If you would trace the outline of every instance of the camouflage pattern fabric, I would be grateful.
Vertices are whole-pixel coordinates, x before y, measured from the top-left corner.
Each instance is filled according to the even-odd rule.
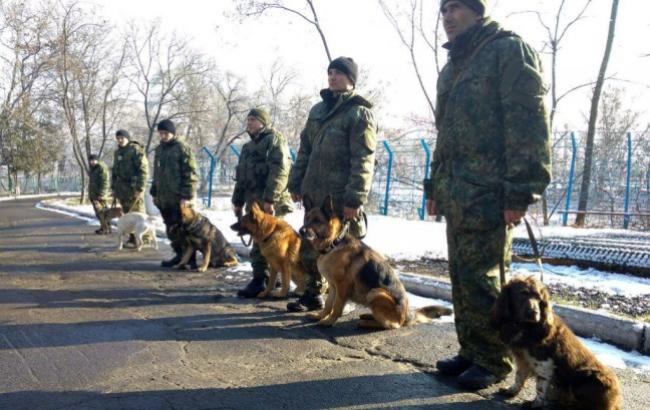
[[[120,147],[115,151],[112,172],[111,189],[121,205],[125,213],[130,212],[145,212],[143,196],[148,174],[148,163],[144,149],[137,141],[130,141],[126,146]],[[140,193],[137,200],[136,199],[136,193]]]
[[[450,59],[438,78],[436,117],[438,133],[431,169],[432,179],[425,181],[426,198],[435,200],[438,208],[446,218],[450,268],[458,338],[461,347],[460,354],[501,377],[510,371],[511,363],[504,347],[488,324],[488,313],[500,289],[498,261],[510,259],[510,237],[507,233],[503,217],[504,210],[524,210],[539,198],[550,181],[550,136],[547,112],[543,100],[546,90],[542,75],[541,61],[535,51],[514,33],[504,31],[497,23],[486,18],[444,47],[450,49]]]
[[[339,217],[343,218],[343,207],[360,208],[367,202],[374,170],[377,124],[371,110],[372,104],[351,90],[336,97],[326,88],[321,91],[322,101],[312,107],[305,127],[301,134],[299,151],[289,176],[289,191],[294,194],[308,195],[315,204],[320,204],[328,194],[332,195],[334,209]],[[309,273],[307,292],[320,294],[323,290],[323,280],[316,268],[316,260],[319,254],[307,241],[304,241],[299,254]],[[351,221],[350,233],[358,238],[364,236],[366,229],[365,222],[361,218]]]
[[[108,197],[109,181],[109,175],[107,166],[103,162],[99,161],[96,165],[90,167],[89,178],[89,199],[92,201],[97,201],[101,197],[105,198]]]
[[[276,210],[276,215],[285,214],[291,211],[290,195],[287,189],[287,183],[291,162],[287,140],[277,131],[270,128],[261,131],[261,133],[243,146],[241,152],[236,171],[236,183],[232,197],[232,203],[236,206],[245,206],[248,213],[253,202],[257,201],[263,209],[263,202],[273,203]]]
[[[152,185],[150,189],[150,193],[154,198],[154,202],[159,209],[176,209],[182,199],[191,200],[195,197],[198,178],[196,162],[191,147],[185,143],[181,137],[176,136],[174,139],[167,143],[161,143],[155,148],[154,173]]]

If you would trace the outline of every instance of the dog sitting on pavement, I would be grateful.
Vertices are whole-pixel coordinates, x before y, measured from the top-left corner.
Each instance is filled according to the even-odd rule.
[[[264,212],[255,201],[251,207],[251,211],[245,215],[236,223],[230,227],[240,235],[250,235],[259,247],[261,253],[269,264],[270,276],[267,288],[256,296],[260,298],[271,296],[275,298],[286,298],[289,293],[290,281],[293,280],[297,287],[295,292],[299,295],[303,293],[306,285],[307,273],[305,268],[300,261],[300,255],[301,239],[298,233],[285,221]],[[279,272],[281,275],[281,290],[274,290]]]
[[[157,244],[155,228],[148,220],[148,216],[146,214],[137,212],[132,212],[123,215],[118,221],[117,225],[118,231],[118,250],[123,249],[123,236],[131,234],[135,235],[136,249],[139,253],[144,245],[143,237],[145,234],[149,233],[153,243],[154,248],[158,250],[158,244]]]
[[[335,213],[331,196],[327,196],[320,207],[313,204],[310,198],[303,197],[305,211],[304,224],[300,231],[302,237],[311,242],[320,255],[317,261],[318,269],[328,281],[329,291],[324,309],[320,312],[308,314],[308,317],[319,321],[318,325],[331,326],[341,317],[346,303],[350,300],[370,308],[371,314],[362,315],[358,325],[363,328],[378,329],[393,329],[412,324],[429,322],[434,318],[451,314],[451,310],[445,307],[433,305],[410,311],[407,293],[399,278],[386,259],[365,244],[348,233],[347,226]]]
[[[177,233],[181,240],[183,248],[183,254],[180,262],[173,267],[176,269],[184,269],[187,264],[196,250],[200,251],[203,255],[203,259],[202,264],[196,269],[200,272],[205,272],[208,266],[213,267],[231,267],[239,264],[235,251],[226,239],[221,231],[215,226],[204,216],[190,207],[185,207],[181,208],[182,221],[177,228]]]

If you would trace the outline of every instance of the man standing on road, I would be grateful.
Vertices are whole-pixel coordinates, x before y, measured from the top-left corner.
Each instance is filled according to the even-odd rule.
[[[153,181],[150,190],[154,203],[159,209],[165,225],[168,238],[171,242],[171,246],[175,254],[174,258],[160,263],[164,267],[171,267],[179,263],[182,256],[183,248],[177,233],[178,228],[182,221],[180,212],[181,208],[191,206],[196,194],[196,187],[198,179],[195,159],[191,147],[180,137],[176,135],[176,127],[170,119],[163,119],[157,126],[160,139],[160,144],[155,148],[154,170]],[[196,258],[195,253],[190,261],[190,266],[196,267]]]
[[[99,161],[97,155],[93,154],[88,156],[90,168],[89,173],[89,198],[93,206],[93,208],[98,219],[101,219],[100,214],[106,206],[106,198],[108,194],[109,182],[109,175],[107,167],[102,161]],[[94,232],[97,234],[105,234],[101,227]]]
[[[292,211],[287,183],[291,162],[287,141],[280,132],[271,127],[271,119],[268,113],[261,108],[253,108],[248,112],[246,130],[251,139],[242,148],[236,172],[236,183],[232,197],[233,208],[236,217],[241,218],[244,206],[249,213],[254,201],[267,213],[280,217]],[[268,263],[262,255],[257,244],[253,244],[250,255],[253,272],[253,277],[250,283],[244,288],[238,291],[238,297],[255,297],[266,288],[269,276]]]
[[[146,186],[148,171],[148,161],[143,147],[136,141],[131,141],[129,133],[125,130],[121,129],[116,132],[116,139],[118,147],[114,154],[111,185],[112,196],[118,200],[122,208],[124,213],[135,212],[146,213],[144,199],[144,190]],[[131,234],[128,244],[135,245],[135,237]]]
[[[371,109],[373,105],[354,91],[358,76],[358,67],[352,58],[338,57],[330,63],[327,70],[329,87],[319,92],[323,100],[312,107],[304,129],[301,134],[299,151],[289,177],[289,190],[294,201],[301,201],[303,196],[307,195],[319,206],[327,195],[332,195],[334,209],[339,217],[350,222],[349,232],[357,238],[365,236],[365,215],[362,211],[370,190],[374,168],[377,125]],[[320,309],[324,306],[321,294],[324,289],[322,277],[315,264],[319,254],[307,241],[303,241],[304,245],[301,250],[301,259],[308,269],[309,277],[306,293],[296,302],[289,303],[287,308],[292,311],[303,311]]]
[[[460,385],[471,390],[478,390],[503,380],[512,369],[511,359],[496,332],[489,327],[489,312],[500,290],[500,271],[509,265],[511,250],[511,227],[522,219],[530,205],[540,197],[550,180],[550,149],[548,116],[543,100],[546,89],[542,76],[541,62],[536,52],[516,34],[502,29],[500,25],[485,16],[486,0],[442,0],[441,5],[442,22],[449,41],[443,46],[449,50],[449,60],[438,77],[436,117],[438,132],[436,147],[431,165],[431,179],[425,181],[427,214],[434,215],[438,210],[446,217],[449,264],[457,335],[461,350],[456,357],[436,362],[440,373],[456,376]]]

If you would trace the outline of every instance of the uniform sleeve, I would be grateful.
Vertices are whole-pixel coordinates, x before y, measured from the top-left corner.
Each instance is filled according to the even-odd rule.
[[[504,202],[505,209],[518,210],[525,210],[541,196],[551,179],[550,144],[550,134],[548,117],[543,99],[547,89],[543,81],[541,63],[535,51],[519,40],[512,39],[506,46],[500,69],[501,80],[500,85],[500,96],[504,114],[504,135],[506,171],[503,182]]]
[[[138,148],[134,157],[134,166],[136,171],[136,175],[134,183],[134,189],[137,191],[144,191],[146,185],[146,181],[148,173],[148,161],[144,149]]]
[[[375,158],[377,124],[371,111],[364,107],[358,107],[355,111],[356,117],[350,131],[349,140],[350,162],[350,173],[348,181],[345,188],[344,199],[344,205],[353,208],[357,208],[366,203],[372,181]]]
[[[158,172],[158,167],[156,166],[158,162],[158,150],[156,149],[154,156],[153,176],[153,180],[149,191],[152,197],[157,197],[157,184],[159,177]]]
[[[180,195],[182,199],[192,200],[194,196],[195,189],[198,179],[197,168],[193,152],[189,146],[183,146],[184,155],[182,157],[180,181]]]
[[[291,168],[291,164],[287,142],[281,137],[273,135],[273,141],[267,154],[266,161],[269,171],[266,182],[263,197],[264,201],[271,203],[275,203],[279,200],[282,193],[286,190],[289,173]]]
[[[243,175],[241,175],[241,169],[245,166],[246,158],[246,146],[243,146],[239,156],[238,163],[236,168],[235,185],[233,192],[231,201],[233,205],[240,207],[245,204],[245,190],[243,178]]]
[[[308,166],[312,148],[310,138],[308,134],[307,124],[300,135],[300,144],[296,159],[290,171],[289,175],[288,188],[291,193],[300,195],[302,182]]]

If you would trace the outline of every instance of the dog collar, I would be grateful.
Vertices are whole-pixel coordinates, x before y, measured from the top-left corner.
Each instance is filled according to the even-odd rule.
[[[319,253],[324,254],[322,255],[329,253],[339,245],[347,241],[345,240],[349,230],[349,223],[350,222],[346,221],[343,228],[335,240],[330,243],[325,249],[319,250]]]

